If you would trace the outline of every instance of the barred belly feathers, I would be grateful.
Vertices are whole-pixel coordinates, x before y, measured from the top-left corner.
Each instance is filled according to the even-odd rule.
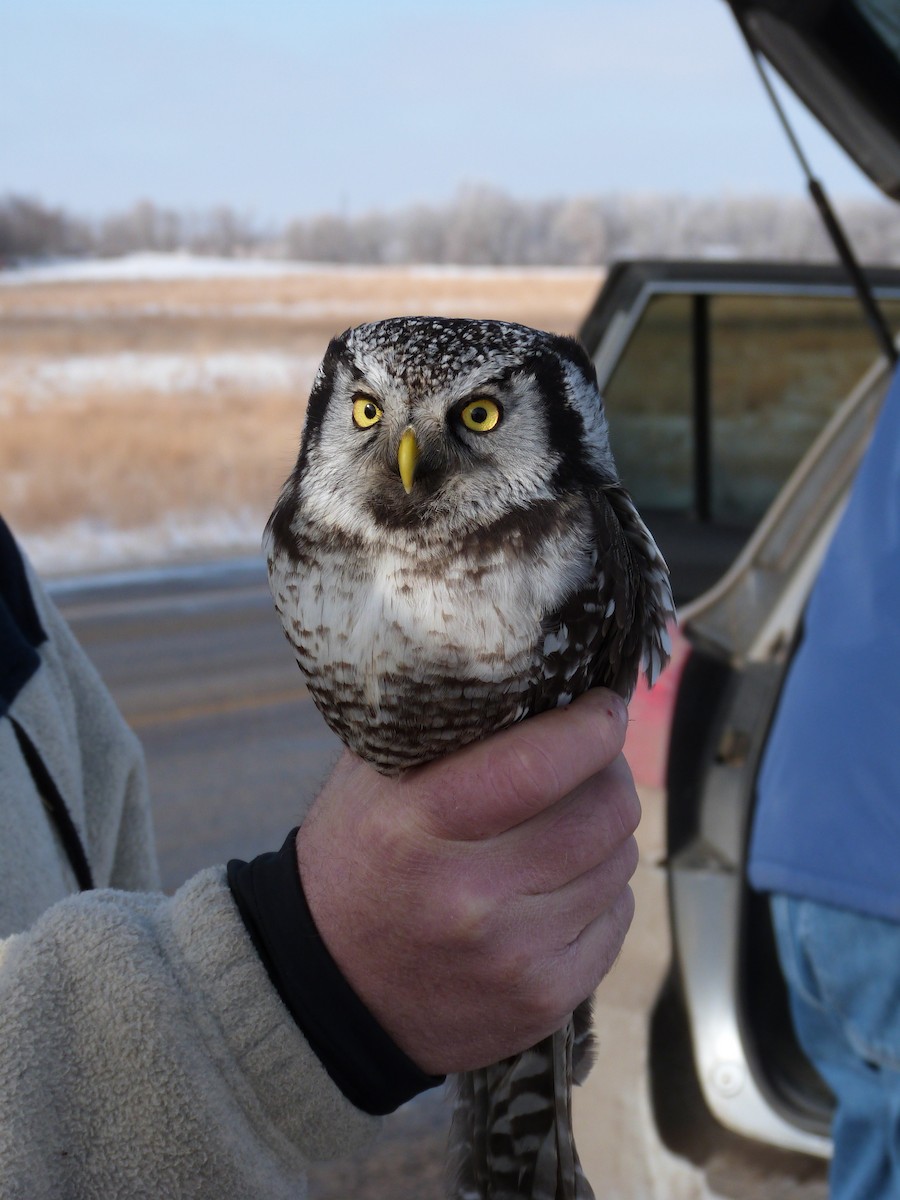
[[[498,321],[408,317],[362,325],[332,340],[312,387],[298,459],[267,525],[265,539],[272,596],[311,693],[326,720],[348,746],[384,774],[397,774],[602,685],[629,697],[642,670],[652,684],[669,658],[667,627],[675,611],[666,565],[616,473],[592,363],[577,340]],[[590,1001],[585,1001],[564,1029],[523,1055],[461,1077],[451,1136],[454,1198],[465,1200],[587,1200],[593,1195],[578,1162],[571,1130],[571,1089],[590,1069]]]

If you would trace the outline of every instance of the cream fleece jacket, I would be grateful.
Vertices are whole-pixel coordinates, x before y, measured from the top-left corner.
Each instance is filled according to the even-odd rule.
[[[372,1136],[379,1121],[352,1107],[328,1077],[273,988],[235,907],[221,866],[198,873],[171,898],[159,893],[142,753],[98,676],[32,573],[27,576],[46,639],[38,648],[41,662],[0,722],[0,1054],[0,1195],[6,1200],[78,1199],[305,1197],[305,1163],[354,1152]],[[98,890],[80,893],[55,826],[49,819],[9,718],[14,718],[37,749],[65,802],[82,839]]]

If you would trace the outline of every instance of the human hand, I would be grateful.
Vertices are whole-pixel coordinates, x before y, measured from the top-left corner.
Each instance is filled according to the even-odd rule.
[[[634,903],[629,883],[638,861],[635,832],[641,809],[628,766],[621,754],[627,723],[625,705],[615,694],[597,688],[562,709],[552,710],[395,779],[384,777],[348,751],[341,759],[297,835],[297,858],[306,896],[318,930],[348,982],[391,1037],[424,1072],[438,1074],[478,1068],[523,1050],[558,1029],[575,1007],[591,993],[615,960],[632,919]]]

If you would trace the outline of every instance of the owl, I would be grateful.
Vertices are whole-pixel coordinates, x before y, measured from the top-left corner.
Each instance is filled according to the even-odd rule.
[[[642,669],[652,684],[669,657],[668,625],[675,611],[666,564],[615,472],[603,405],[590,359],[577,340],[505,322],[420,316],[390,319],[353,328],[331,341],[312,386],[298,459],[266,527],[265,544],[274,603],[316,705],[346,745],[386,775],[400,773],[603,685],[629,698]],[[557,1035],[504,1063],[461,1076],[450,1136],[458,1200],[589,1200],[592,1194],[579,1165],[571,1130],[571,1088],[589,1069],[590,1011],[588,1000]]]

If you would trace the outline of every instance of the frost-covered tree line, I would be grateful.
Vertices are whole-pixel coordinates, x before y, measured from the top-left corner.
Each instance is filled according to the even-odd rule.
[[[355,215],[322,214],[267,226],[225,205],[201,212],[181,212],[146,201],[99,220],[87,220],[22,196],[0,197],[0,264],[41,257],[114,255],[143,250],[175,251],[232,256],[254,255],[326,263],[369,264],[449,263],[479,265],[602,265],[621,257],[650,256],[674,257],[717,256],[811,260],[835,258],[818,216],[807,197],[729,196],[710,198],[660,194],[617,194],[538,200],[517,199],[496,188],[466,187],[446,204],[422,204]],[[862,261],[900,264],[900,208],[884,200],[835,203]]]
[[[77,217],[60,208],[52,208],[33,198],[16,195],[0,196],[0,261],[54,257],[102,256],[111,257],[137,251],[170,251],[187,250],[202,254],[231,255],[258,252],[277,239],[277,231],[260,228],[256,222],[225,205],[201,212],[181,212],[146,201],[139,202],[126,211],[93,220]]]

